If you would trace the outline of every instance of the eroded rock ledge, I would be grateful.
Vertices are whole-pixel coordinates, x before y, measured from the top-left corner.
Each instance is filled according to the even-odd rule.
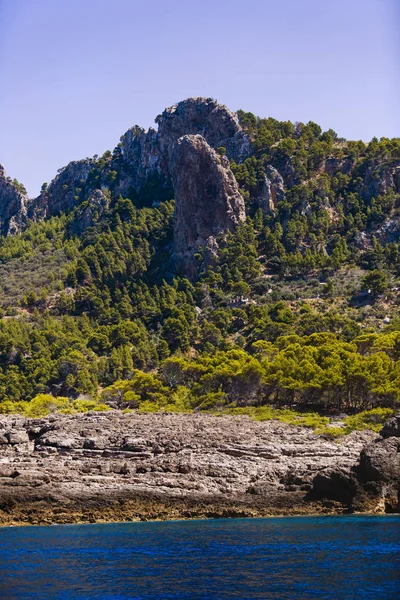
[[[107,413],[90,413],[70,416],[57,415],[41,419],[4,416],[0,418],[0,524],[56,523],[227,516],[256,516],[346,512],[353,509],[383,511],[381,488],[362,482],[367,474],[353,475],[360,466],[360,452],[370,457],[377,436],[372,432],[356,432],[336,442],[316,436],[309,430],[271,421],[256,422],[244,417],[214,416],[206,415],[140,414],[111,411]],[[399,438],[392,437],[378,447],[394,473]],[[375,458],[368,476],[379,480],[379,460]],[[349,478],[361,487],[352,495],[347,491]],[[385,444],[391,448],[386,454],[382,449]]]

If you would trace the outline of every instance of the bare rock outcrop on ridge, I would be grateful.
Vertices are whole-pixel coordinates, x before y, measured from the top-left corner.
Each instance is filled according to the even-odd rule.
[[[240,161],[249,155],[250,141],[240,125],[236,114],[228,110],[225,106],[210,98],[189,98],[164,110],[156,119],[158,126],[158,131],[152,128],[148,130],[136,126],[127,131],[121,138],[124,167],[119,185],[119,192],[125,191],[133,186],[139,193],[149,179],[155,177],[166,186],[170,182],[174,163],[173,157],[176,143],[180,138],[186,135],[201,135],[212,148],[224,147],[228,157]]]
[[[229,161],[215,152],[201,135],[185,135],[176,142],[171,162],[172,180],[175,193],[176,215],[174,230],[174,247],[175,259],[187,276],[194,278],[198,266],[195,256],[201,246],[205,251],[211,240],[223,233],[234,230],[240,222],[245,220],[245,205],[234,176],[229,167]]]
[[[264,214],[269,214],[273,215],[275,212],[277,202],[282,201],[285,197],[285,187],[283,179],[279,172],[275,168],[270,165],[267,165],[266,170],[266,175],[263,182],[261,193],[258,199],[258,203]]]
[[[154,202],[175,197],[177,206],[174,246],[174,252],[182,271],[194,277],[196,269],[194,255],[200,245],[211,248],[204,260],[211,261],[217,249],[215,236],[233,230],[245,217],[244,203],[226,157],[216,153],[215,148],[223,147],[227,157],[241,161],[249,154],[250,140],[240,125],[237,115],[211,98],[189,98],[167,109],[157,117],[158,131],[152,128],[147,131],[137,126],[133,127],[122,136],[120,147],[105,160],[100,161],[102,165],[100,174],[94,158],[68,163],[36,199],[30,201],[5,177],[4,170],[0,171],[0,223],[4,234],[15,233],[22,229],[28,218],[38,220],[77,209],[70,231],[79,234],[101,217],[109,202],[106,196],[110,190],[112,197],[136,195],[140,203],[148,188],[157,187],[160,195]],[[84,210],[78,207],[85,203]]]
[[[23,187],[12,181],[7,175],[3,166],[0,163],[0,235],[7,235],[14,234],[21,230],[26,222],[29,204],[29,200]]]

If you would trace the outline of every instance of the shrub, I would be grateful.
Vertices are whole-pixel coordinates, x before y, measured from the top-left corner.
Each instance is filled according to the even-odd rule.
[[[395,414],[395,410],[388,408],[375,408],[377,409],[367,410],[347,418],[346,423],[345,433],[349,433],[355,430],[371,430],[379,433],[386,421]]]

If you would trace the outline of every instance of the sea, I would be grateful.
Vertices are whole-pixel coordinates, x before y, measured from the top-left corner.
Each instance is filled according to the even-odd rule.
[[[259,519],[229,519],[52,526],[40,527],[9,527],[0,529],[0,597],[6,599],[56,599],[153,600],[168,599],[191,600],[269,599],[274,600],[349,599],[400,600],[400,515],[387,516],[294,517]]]

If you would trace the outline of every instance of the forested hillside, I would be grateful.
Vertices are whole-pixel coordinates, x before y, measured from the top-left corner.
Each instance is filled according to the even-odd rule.
[[[326,413],[359,411],[378,407],[395,408],[400,399],[400,320],[398,316],[400,280],[400,138],[347,141],[313,123],[278,122],[241,111],[236,115],[209,99],[191,99],[169,109],[157,118],[158,132],[135,127],[124,135],[114,151],[66,166],[35,200],[28,199],[22,185],[0,173],[0,214],[4,234],[0,239],[0,412],[39,410],[51,404],[65,410],[107,405],[146,410],[203,410],[268,405],[315,410]]]

